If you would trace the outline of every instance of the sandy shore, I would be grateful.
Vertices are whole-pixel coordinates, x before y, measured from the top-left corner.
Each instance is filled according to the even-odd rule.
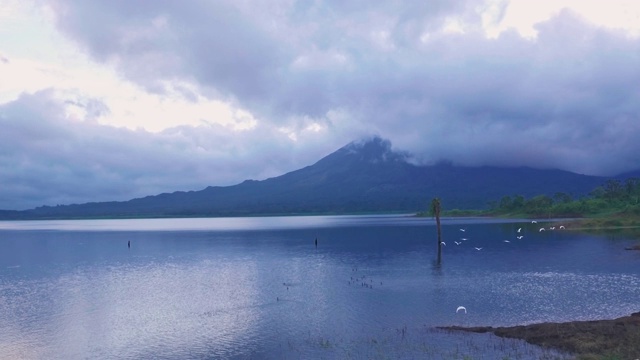
[[[533,344],[575,354],[578,359],[640,359],[640,311],[625,317],[609,320],[579,321],[560,323],[545,323],[508,327],[468,327],[452,326],[439,328],[454,331],[464,331],[482,333],[490,332],[500,337],[521,339]]]

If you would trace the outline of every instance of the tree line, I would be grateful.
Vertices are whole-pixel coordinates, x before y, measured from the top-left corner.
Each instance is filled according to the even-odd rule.
[[[507,195],[496,201],[490,201],[488,213],[498,215],[523,215],[544,217],[573,216],[588,216],[604,214],[617,214],[640,215],[640,178],[629,178],[623,181],[614,179],[609,180],[586,195],[576,199],[570,194],[563,192],[557,192],[553,196],[539,195],[528,199],[521,195]]]

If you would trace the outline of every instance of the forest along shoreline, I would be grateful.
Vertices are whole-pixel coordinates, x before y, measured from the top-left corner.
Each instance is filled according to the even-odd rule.
[[[520,339],[534,345],[569,353],[580,359],[600,359],[604,358],[619,359],[635,359],[640,358],[640,311],[630,315],[610,320],[573,321],[561,323],[544,323],[507,327],[469,327],[455,326],[437,327],[442,330],[452,331],[460,331],[480,333],[492,333],[499,337]]]

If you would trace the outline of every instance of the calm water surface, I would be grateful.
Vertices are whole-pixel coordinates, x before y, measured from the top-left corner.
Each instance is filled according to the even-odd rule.
[[[586,235],[564,230],[538,232],[545,224],[524,220],[450,219],[443,220],[443,262],[435,264],[436,230],[432,220],[401,216],[320,216],[304,217],[50,221],[0,222],[0,358],[35,359],[183,359],[390,358],[479,359],[513,358],[530,359],[563,357],[517,341],[484,335],[449,333],[433,329],[445,325],[481,325],[504,326],[537,322],[619,317],[640,310],[640,253],[624,250],[632,241],[623,237]],[[459,305],[465,306],[469,313],[455,313]]]

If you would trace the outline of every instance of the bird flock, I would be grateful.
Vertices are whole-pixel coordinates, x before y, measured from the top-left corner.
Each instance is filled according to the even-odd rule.
[[[516,234],[515,238],[518,240],[522,240],[524,238],[523,231],[523,227],[518,227],[515,232]],[[467,314],[467,310],[465,306],[458,306],[456,309],[456,314],[461,313]],[[453,241],[457,245],[462,245],[464,241],[470,240],[466,237],[464,237],[459,239],[462,241]],[[546,227],[540,227],[537,232],[542,232],[547,231]],[[466,235],[468,229],[461,228],[458,230]],[[551,231],[556,230],[556,227],[556,226],[551,226],[547,229]],[[564,230],[566,226],[561,225],[557,227],[560,230]],[[484,248],[482,247],[474,247],[475,250],[480,251]],[[511,240],[505,239],[502,243],[511,243]],[[537,224],[537,220],[532,220],[530,224]]]
[[[463,245],[463,242],[468,241],[469,239],[466,228],[459,228],[459,231],[464,234],[465,237],[461,237],[459,240],[461,241],[454,241],[454,244],[458,246]],[[515,239],[520,240],[524,239],[525,237],[524,233],[525,229],[524,227],[518,227],[515,231]],[[560,230],[566,229],[564,225],[560,225],[558,226],[551,226],[547,228],[541,226],[538,230],[538,232],[543,232],[548,230],[552,231],[557,229]],[[504,239],[502,242],[507,244],[511,243],[513,239]],[[484,248],[482,247],[474,246],[474,250],[480,251]],[[539,223],[535,220],[531,220],[531,224],[535,224]],[[440,241],[442,245],[446,246],[446,243],[444,241]]]
[[[358,267],[352,267],[352,274],[347,282],[351,286],[358,286],[364,288],[373,289],[375,281],[370,277],[358,274]],[[518,227],[515,231],[515,239],[520,240],[524,239],[523,231],[523,227]],[[470,237],[461,237],[459,241],[453,241],[455,245],[459,246],[464,244],[464,242],[468,241]],[[456,309],[456,314],[462,312],[467,315],[467,310],[465,306],[458,306]],[[289,287],[294,284],[283,282],[282,284],[286,289],[287,293],[289,291]],[[467,236],[467,229],[463,228],[459,228],[459,231]],[[540,227],[537,232],[542,232],[547,231],[546,227]],[[474,246],[474,250],[479,251],[483,250],[483,247]],[[547,229],[551,231],[556,230],[556,228],[556,226],[551,226]],[[560,230],[564,230],[566,226],[560,225],[557,228]],[[512,241],[505,239],[503,243],[509,244]],[[537,224],[537,220],[532,220],[530,224]],[[446,246],[445,242],[441,240],[440,245]],[[280,297],[277,297],[276,301],[280,301]],[[380,280],[379,285],[383,284]],[[316,247],[317,245],[317,239],[316,241]]]

